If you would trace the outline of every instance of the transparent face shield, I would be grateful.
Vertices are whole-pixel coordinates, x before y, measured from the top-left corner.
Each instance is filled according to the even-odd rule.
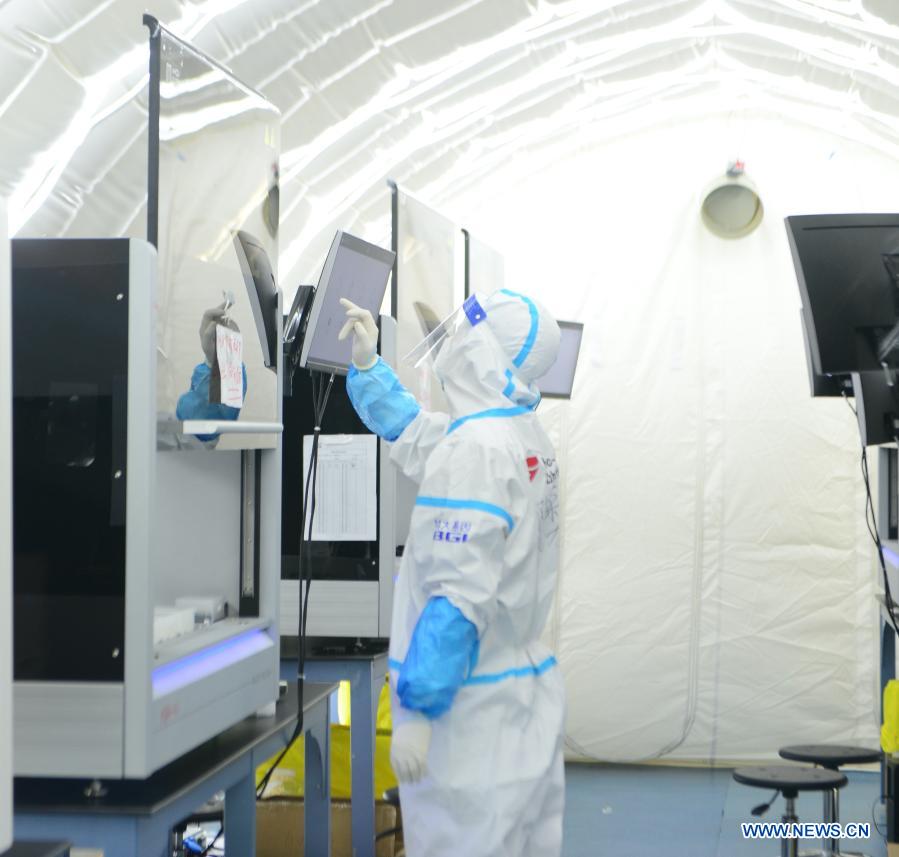
[[[486,313],[478,301],[476,295],[472,295],[459,307],[441,322],[432,327],[424,338],[410,351],[402,359],[403,364],[416,368],[428,361],[433,365],[441,349],[451,336],[457,335],[461,328],[474,327],[486,318]],[[426,323],[420,313],[422,324]]]

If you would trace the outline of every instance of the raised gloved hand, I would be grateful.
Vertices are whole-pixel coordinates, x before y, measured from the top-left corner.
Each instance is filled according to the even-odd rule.
[[[429,719],[417,718],[402,723],[394,727],[391,744],[390,761],[399,782],[404,784],[417,782],[423,778],[427,769],[427,758],[431,735],[431,725]]]
[[[207,365],[212,366],[216,356],[216,325],[220,323],[225,316],[227,304],[223,302],[219,306],[206,310],[203,315],[199,331],[201,346],[205,356]]]
[[[377,361],[377,351],[378,329],[370,312],[366,309],[359,307],[346,298],[341,298],[340,302],[347,312],[347,320],[338,335],[338,339],[342,341],[353,331],[352,361],[358,370],[365,370],[371,368]]]

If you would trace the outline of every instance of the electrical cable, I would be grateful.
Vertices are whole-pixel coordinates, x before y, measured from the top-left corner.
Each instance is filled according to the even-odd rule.
[[[872,802],[871,813],[872,823],[878,834],[886,841],[887,835],[887,831],[881,828],[878,823],[876,816],[876,809],[877,805],[883,803],[886,799],[884,795],[881,795]]]
[[[780,790],[776,790],[769,801],[752,808],[751,814],[756,817],[761,817],[768,811],[780,795]]]
[[[883,582],[885,604],[890,621],[894,631],[899,635],[899,625],[897,619],[885,562],[884,551],[877,524],[874,504],[870,484],[870,477],[867,456],[867,450],[862,437],[861,467],[866,493],[865,522],[870,536],[876,546]],[[842,390],[842,396],[853,414],[857,416],[857,409],[853,407],[849,400],[845,390]],[[896,438],[897,444],[899,444],[899,438]]]
[[[870,480],[866,449],[863,449],[861,464],[866,493],[866,525],[876,547],[883,580],[885,604],[894,631],[899,635],[899,625],[895,611],[895,604],[893,600],[885,561],[883,545],[879,533],[870,485]]]
[[[257,787],[256,798],[261,800],[275,770],[304,731],[304,713],[302,704],[305,674],[306,652],[306,634],[309,594],[311,587],[311,574],[307,575],[308,559],[306,555],[307,543],[311,543],[316,502],[316,493],[318,450],[322,422],[334,380],[334,373],[330,375],[327,386],[324,390],[320,374],[311,371],[314,424],[308,476],[303,468],[301,483],[305,487],[303,505],[304,516],[308,521],[308,529],[305,534],[302,522],[299,549],[298,587],[299,612],[298,629],[298,663],[297,680],[298,718],[293,734],[282,751],[268,769]]]
[[[198,857],[207,857],[215,846],[218,841],[222,836],[224,832],[224,822],[223,822],[218,832],[214,838],[205,848]]]
[[[315,487],[317,480],[318,446],[321,424],[328,402],[335,374],[331,373],[327,387],[316,402],[315,410],[316,416],[316,422],[313,439],[313,453],[310,457],[312,473],[312,483],[313,487],[310,511],[310,520],[308,538],[311,542],[312,528],[312,520],[314,516],[316,504],[316,492]],[[302,624],[300,630],[300,638],[301,644],[300,661],[301,665],[300,672],[304,672],[306,652],[306,639],[307,635],[306,626],[308,615],[308,602],[311,585],[311,577],[305,583],[305,596],[301,609]]]
[[[317,499],[317,492],[315,487],[317,483],[317,471],[319,438],[321,433],[321,425],[328,402],[335,374],[331,373],[327,386],[323,391],[319,383],[319,390],[316,395],[313,386],[315,424],[313,438],[313,446],[310,456],[310,464],[312,491],[311,502],[307,494],[306,501],[311,503],[309,517],[308,541],[312,541],[312,522],[314,518]],[[304,577],[305,589],[304,599],[300,607],[301,624],[299,631],[300,637],[299,672],[304,675],[305,669],[308,609],[308,603],[311,586],[311,575],[308,579]]]

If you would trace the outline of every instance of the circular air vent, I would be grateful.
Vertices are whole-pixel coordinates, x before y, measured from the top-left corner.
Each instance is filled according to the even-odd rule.
[[[756,187],[744,174],[743,165],[739,162],[730,165],[726,174],[712,183],[705,193],[701,209],[703,222],[712,233],[722,238],[735,239],[749,235],[761,222],[764,215],[764,208]]]

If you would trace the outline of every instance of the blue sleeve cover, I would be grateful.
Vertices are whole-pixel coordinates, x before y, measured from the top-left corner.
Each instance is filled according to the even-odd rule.
[[[240,409],[221,404],[209,402],[209,393],[211,374],[211,368],[203,361],[195,367],[191,380],[190,390],[179,397],[176,408],[176,417],[181,420],[237,420],[240,414]],[[245,399],[248,384],[246,366],[242,365],[243,383],[243,395]],[[197,435],[201,441],[209,441],[215,439],[216,435]]]
[[[476,628],[446,597],[434,597],[429,600],[417,622],[405,660],[399,671],[397,694],[403,707],[421,712],[431,719],[437,718],[449,709],[459,688],[475,667],[478,655],[478,637]]]
[[[359,417],[368,429],[387,441],[395,441],[422,409],[414,396],[403,387],[393,369],[379,357],[376,363],[369,369],[362,371],[353,366],[349,370],[346,387],[350,399]]]

